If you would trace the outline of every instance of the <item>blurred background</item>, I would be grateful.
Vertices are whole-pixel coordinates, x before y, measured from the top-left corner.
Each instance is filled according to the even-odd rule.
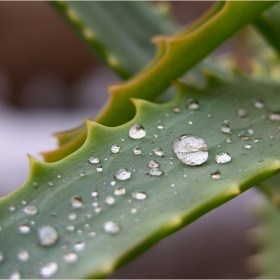
[[[4,196],[22,184],[27,177],[28,169],[27,153],[37,158],[41,158],[39,152],[56,148],[56,140],[50,137],[52,133],[73,128],[81,124],[83,118],[90,118],[106,101],[108,97],[106,90],[108,84],[118,80],[112,72],[104,67],[48,3],[42,2],[0,2],[0,123],[1,127],[0,144],[1,167],[0,172],[0,196]],[[254,276],[245,267],[246,258],[254,253],[254,249],[248,245],[244,233],[256,224],[247,212],[246,208],[250,200],[258,195],[257,191],[250,190],[238,198],[206,215],[186,228],[163,240],[136,260],[114,273],[110,278],[249,278]],[[213,4],[212,2],[172,1],[173,15],[178,22],[184,25],[193,21]],[[233,39],[220,49],[219,53],[235,50],[237,45]]]

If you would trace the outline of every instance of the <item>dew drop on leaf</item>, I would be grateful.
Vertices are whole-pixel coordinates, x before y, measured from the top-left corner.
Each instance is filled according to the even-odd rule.
[[[135,214],[139,211],[135,208],[131,208],[130,212],[132,213],[130,214]]]
[[[20,225],[18,228],[19,233],[24,234],[26,234],[30,232],[30,227],[26,225]]]
[[[190,109],[194,110],[199,109],[199,104],[198,100],[197,100],[193,98],[189,98],[186,102],[186,106],[189,110]]]
[[[165,173],[160,169],[158,168],[152,168],[144,174],[146,174],[147,175],[156,176],[160,176]]]
[[[221,177],[221,173],[220,170],[216,169],[218,170],[213,170],[210,174],[213,179],[219,179]]]
[[[124,195],[126,193],[126,189],[123,187],[116,187],[114,190],[114,195],[119,196]]]
[[[88,236],[92,238],[96,237],[96,232],[92,231],[89,231],[88,234]]]
[[[186,135],[188,134],[180,136],[173,141],[173,149],[180,161],[187,165],[200,165],[204,163],[208,158],[208,149],[206,144],[204,140],[201,138],[195,135]]]
[[[164,156],[164,152],[162,148],[158,147],[157,147],[153,149],[153,152],[158,156],[163,157]]]
[[[39,243],[41,246],[48,247],[54,245],[57,241],[59,237],[56,228],[53,227],[49,225],[45,225],[38,228],[38,233]]]
[[[249,144],[246,144],[242,147],[245,149],[251,149],[253,147]]]
[[[115,203],[115,199],[111,196],[107,196],[105,199],[105,204],[109,205],[113,205]]]
[[[223,124],[221,127],[221,131],[225,134],[229,134],[231,131],[231,130],[228,124]]]
[[[34,205],[30,205],[28,206],[27,206],[23,209],[24,213],[28,214],[29,215],[36,215],[38,212],[37,206],[36,208]]]
[[[19,271],[15,270],[10,274],[9,279],[15,279],[13,280],[21,279],[21,275],[20,275]]]
[[[102,211],[102,208],[98,206],[98,207],[95,208],[94,211],[97,215],[98,214]]]
[[[239,134],[238,135],[240,139],[245,140],[245,141],[250,140],[251,133],[247,130],[243,131]]]
[[[12,205],[11,204],[8,208],[8,209],[10,212],[14,212],[16,209],[16,207]]]
[[[54,183],[52,182],[48,182],[48,185],[51,187],[55,186],[54,185]]]
[[[77,242],[73,247],[76,252],[79,252],[85,249],[86,245],[84,242]]]
[[[146,192],[139,190],[137,191],[136,191],[131,194],[134,199],[139,200],[144,200],[148,197],[147,196]]]
[[[54,275],[55,275],[58,270],[58,264],[54,262],[52,262],[45,264],[40,270],[40,276],[44,278],[48,278]]]
[[[74,232],[75,231],[75,227],[72,225],[68,225],[67,227],[66,225],[66,230],[69,232]]]
[[[232,158],[231,157],[229,153],[226,152],[222,152],[218,154],[215,159],[216,163],[221,164],[223,164],[231,161]]]
[[[160,124],[158,124],[157,127],[157,129],[164,129],[164,125]]]
[[[103,167],[100,165],[99,164],[96,168],[97,173],[98,172],[102,172],[103,171]]]
[[[172,112],[176,113],[180,113],[180,108],[175,106],[176,107],[173,107],[171,108]]]
[[[129,130],[129,137],[133,139],[141,139],[145,137],[146,136],[146,132],[142,125],[136,124],[135,124],[131,126]]]
[[[159,167],[159,163],[155,160],[151,160],[148,162],[148,166],[152,168],[154,168]]]
[[[83,201],[81,196],[77,195],[73,196],[72,196],[70,200],[71,202],[72,207],[75,208],[81,208],[83,204]]]
[[[95,164],[96,164],[100,163],[100,159],[97,157],[91,157],[90,159],[89,157],[89,162]]]
[[[254,143],[258,143],[259,141],[258,137],[257,139],[256,137],[253,141]]]
[[[4,256],[2,252],[0,250],[0,263],[4,260]]]
[[[264,108],[264,101],[260,99],[257,99],[253,101],[253,103],[254,107],[260,109]]]
[[[138,155],[141,154],[142,151],[140,147],[138,146],[136,146],[133,150],[134,154]]]
[[[240,107],[237,111],[238,115],[241,117],[245,117],[247,113],[245,109],[241,108]]]
[[[128,169],[124,168],[123,168],[119,170],[114,174],[114,176],[117,180],[121,180],[122,181],[127,180],[131,177],[131,173]]]
[[[63,256],[63,260],[65,263],[72,264],[77,262],[78,258],[77,254],[73,252],[68,252],[70,253],[65,253]]]
[[[85,176],[85,172],[80,172],[80,177],[84,177]]]
[[[103,228],[105,232],[110,234],[113,235],[117,234],[120,230],[121,228],[119,224],[113,221],[108,221],[103,224]]]
[[[27,250],[23,249],[21,249],[18,253],[17,257],[20,262],[27,262],[29,258],[29,254]]]
[[[91,193],[91,197],[93,198],[97,198],[98,196],[98,191],[97,190],[93,190]]]
[[[111,148],[111,152],[114,153],[118,153],[120,150],[120,146],[116,144],[114,144]]]
[[[267,114],[267,118],[273,121],[280,121],[280,111],[269,111]]]
[[[227,143],[232,143],[232,140],[229,136],[226,140]]]

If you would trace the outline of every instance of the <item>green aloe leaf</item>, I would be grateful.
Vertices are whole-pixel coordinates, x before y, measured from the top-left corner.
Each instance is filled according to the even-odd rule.
[[[133,120],[119,127],[109,128],[87,120],[88,134],[85,144],[73,154],[56,163],[44,163],[31,158],[30,175],[24,186],[0,200],[0,222],[1,230],[0,248],[2,259],[0,266],[0,277],[5,278],[19,273],[23,278],[68,278],[101,277],[107,275],[139,254],[164,237],[193,221],[205,213],[231,199],[250,187],[280,171],[279,148],[280,133],[279,123],[280,85],[278,81],[255,79],[239,76],[226,83],[208,74],[208,86],[203,89],[196,89],[182,84],[176,83],[179,94],[175,100],[166,104],[155,104],[141,100],[133,100],[138,112]],[[193,152],[190,162],[203,163],[198,166],[183,164],[179,157],[188,155],[174,152],[178,138],[185,134],[194,135],[204,140],[208,147],[208,158],[205,163],[207,150],[204,144]],[[136,134],[144,137],[140,139],[132,139],[128,134],[134,123],[144,126],[146,136],[140,128]],[[227,152],[232,157],[231,161],[223,164],[214,162],[217,154]],[[156,160],[160,167],[154,168],[147,166],[151,160]],[[115,176],[116,172],[124,168],[122,176]],[[191,135],[183,139],[193,139]]]
[[[200,20],[188,29],[181,31],[173,36],[161,36],[155,39],[157,46],[157,53],[154,59],[147,66],[131,79],[123,83],[112,85],[109,89],[111,96],[109,101],[97,116],[94,117],[94,121],[107,126],[117,126],[126,122],[132,118],[135,113],[135,108],[131,105],[130,98],[139,98],[151,101],[155,100],[171,85],[171,81],[180,77],[193,67],[216,48],[224,42],[263,11],[273,5],[275,2],[257,2],[253,5],[249,2],[234,2],[230,1],[216,6]],[[57,150],[49,152],[42,153],[47,162],[53,162],[61,159],[70,154],[83,144],[86,138],[86,130],[81,127],[78,131],[73,131],[75,137]],[[231,21],[230,25],[224,24]]]

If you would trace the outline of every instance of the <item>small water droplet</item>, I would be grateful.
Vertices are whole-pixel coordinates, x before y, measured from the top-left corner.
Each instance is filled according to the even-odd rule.
[[[88,234],[88,236],[92,238],[96,237],[96,233],[93,231],[89,231]]]
[[[10,212],[14,212],[16,209],[16,207],[12,205],[11,204],[8,208],[8,209]]]
[[[192,125],[194,123],[191,121],[189,121],[189,125]]]
[[[267,118],[273,121],[280,121],[280,111],[269,111],[267,114]]]
[[[220,170],[216,169],[218,170],[213,170],[210,174],[213,179],[219,179],[221,177],[221,173]]]
[[[96,207],[94,210],[96,214],[99,214],[102,210],[102,208],[100,207]]]
[[[58,264],[54,262],[50,262],[46,264],[40,269],[40,276],[44,278],[48,278],[54,275],[55,275],[58,270]]]
[[[68,218],[71,222],[72,221],[76,220],[77,216],[77,214],[75,213],[69,213]]]
[[[156,134],[154,134],[154,137],[157,138],[159,136]]]
[[[21,279],[21,276],[19,271],[15,270],[10,274],[9,279],[18,280],[16,279]]]
[[[113,221],[108,221],[103,224],[103,228],[105,232],[110,234],[113,235],[117,234],[120,230],[121,228],[119,224]]]
[[[264,108],[264,101],[260,99],[257,99],[253,101],[253,103],[254,107],[260,109]]]
[[[176,113],[180,113],[180,108],[175,106],[176,107],[173,107],[171,108],[172,112]]]
[[[114,153],[118,153],[120,150],[120,146],[116,144],[114,144],[111,148],[111,152]]]
[[[189,98],[186,102],[186,106],[189,110],[190,109],[194,110],[199,109],[199,103],[196,99],[192,98]]]
[[[249,144],[246,144],[242,147],[245,149],[251,149],[253,147]]]
[[[83,230],[77,230],[76,234],[80,236],[80,234],[81,236],[83,232],[81,231]]]
[[[79,252],[85,249],[86,245],[84,242],[77,242],[73,247],[76,252]]]
[[[157,147],[153,149],[153,152],[158,156],[163,157],[164,155],[164,151],[161,149],[163,148]]]
[[[254,130],[253,129],[249,129],[248,132],[251,136],[252,135],[254,134]]]
[[[70,253],[65,253],[63,257],[63,260],[65,263],[72,264],[77,262],[78,258],[77,254],[73,252],[68,252]]]
[[[237,111],[238,115],[241,117],[245,117],[247,113],[245,109],[241,108],[240,107]]]
[[[152,168],[160,167],[159,166],[159,165],[157,161],[155,160],[151,160],[148,162],[148,166]]]
[[[85,172],[80,172],[80,177],[84,177],[85,176]]]
[[[216,159],[216,163],[221,164],[225,163],[230,162],[232,158],[231,157],[229,153],[225,152],[222,152],[217,155],[216,156],[215,161]]]
[[[257,139],[256,137],[253,141],[254,143],[258,143],[259,141],[258,137]]]
[[[157,127],[157,129],[164,129],[164,125],[162,124],[158,124]]]
[[[160,169],[158,168],[152,168],[144,174],[146,174],[147,175],[156,176],[160,176],[165,173]]]
[[[208,113],[207,116],[209,118],[212,116],[211,113]]]
[[[0,263],[3,262],[5,258],[2,252],[0,250]]]
[[[81,196],[77,195],[73,196],[72,196],[70,200],[71,202],[72,207],[75,208],[81,208],[83,204],[83,201]]]
[[[173,141],[173,149],[175,153],[182,163],[189,165],[200,165],[204,163],[208,158],[208,149],[206,144],[204,140],[195,135],[183,135]]]
[[[102,172],[103,171],[103,167],[100,165],[99,164],[96,168],[97,173],[98,172]]]
[[[27,206],[22,210],[27,214],[30,215],[36,215],[38,213],[38,209],[33,205],[29,205]]]
[[[127,180],[131,177],[131,173],[128,169],[124,168],[123,168],[119,170],[114,174],[114,176],[117,180],[121,180],[122,181]]]
[[[100,159],[97,157],[91,157],[90,159],[89,157],[89,162],[95,164],[96,164],[100,163]]]
[[[221,127],[221,131],[225,134],[229,134],[231,131],[231,130],[228,124],[223,124]]]
[[[22,199],[22,203],[21,201],[22,205],[26,205],[27,203],[27,201],[23,200]]]
[[[59,237],[56,228],[53,227],[49,225],[45,225],[38,228],[38,232],[39,244],[42,246],[46,247],[54,245],[57,241]]]
[[[61,178],[61,175],[57,175],[57,178]]]
[[[21,249],[18,253],[17,257],[20,262],[27,262],[29,258],[29,254],[27,250],[23,249]]]
[[[30,227],[26,225],[23,225],[23,224],[19,226],[18,229],[19,233],[24,234],[26,234],[30,232]]]
[[[93,190],[91,193],[91,197],[93,198],[97,198],[98,196],[98,190]]]
[[[133,150],[134,154],[138,155],[141,154],[142,151],[140,147],[138,146],[136,146]]]
[[[116,181],[111,181],[110,185],[113,186],[117,185],[116,184]]]
[[[38,183],[37,182],[33,182],[33,184],[32,184],[34,188],[37,188],[38,187]]]
[[[227,143],[232,143],[232,140],[229,136],[226,140]]]
[[[118,196],[123,195],[126,193],[126,189],[123,187],[116,187],[114,190],[114,195]]]
[[[48,182],[48,185],[52,187],[54,186],[54,183],[52,182]]]
[[[242,131],[239,135],[238,133],[239,138],[246,141],[250,140],[250,135],[251,135],[249,131],[248,130],[244,130],[246,131]]]
[[[146,192],[139,190],[137,191],[136,191],[131,194],[134,199],[139,200],[144,200],[148,197],[147,196]]]
[[[115,203],[115,199],[111,196],[107,196],[105,199],[105,204],[109,205],[113,205]]]
[[[139,211],[135,208],[131,208],[130,212],[132,213],[130,214],[135,214]]]
[[[96,201],[92,202],[93,209],[94,208],[95,208],[99,206],[98,202]]]
[[[71,225],[67,225],[69,226],[66,226],[66,230],[69,232],[74,232],[75,230],[75,226]]]
[[[134,126],[133,124],[129,130],[129,137],[133,139],[141,139],[145,137],[146,136],[146,132],[142,125],[136,124],[134,124]]]

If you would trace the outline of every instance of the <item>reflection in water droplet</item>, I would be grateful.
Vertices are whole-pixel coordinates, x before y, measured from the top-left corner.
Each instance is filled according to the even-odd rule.
[[[30,206],[26,206],[23,210],[26,214],[31,215],[36,215],[38,213],[38,209],[34,206],[32,205],[28,205]]]
[[[245,109],[239,108],[237,111],[238,115],[241,117],[245,117],[247,113]]]
[[[22,249],[22,250],[19,251],[17,256],[19,261],[22,262],[27,262],[29,258],[29,254],[27,250]]]
[[[210,174],[213,179],[219,179],[221,177],[221,173],[220,170],[216,169],[218,170],[213,170]]]
[[[130,212],[132,213],[130,214],[135,214],[139,211],[135,208],[131,208]]]
[[[44,278],[48,278],[54,275],[58,271],[58,267],[57,263],[53,262],[51,262],[46,264],[41,268],[40,272],[40,276]]]
[[[242,147],[245,149],[251,149],[253,147],[249,144],[246,144]]]
[[[91,157],[90,159],[89,157],[89,162],[94,163],[92,164],[96,164],[100,163],[100,159],[97,157]]]
[[[77,262],[78,258],[77,254],[73,252],[69,252],[71,253],[65,253],[63,257],[63,260],[65,263],[72,264]]]
[[[161,149],[163,148],[157,147],[153,149],[153,152],[157,155],[161,157],[165,156],[164,155],[164,151]]]
[[[115,199],[111,196],[107,196],[105,199],[105,204],[109,205],[113,205],[115,203]]]
[[[53,227],[49,225],[45,225],[43,226],[42,226],[37,229],[38,231],[39,244],[45,247],[51,246],[55,244],[57,241],[59,237],[56,228]]]
[[[128,169],[124,168],[123,168],[119,170],[114,174],[114,176],[117,180],[121,180],[122,181],[127,180],[131,177],[131,173]]]
[[[70,202],[71,200],[71,204],[73,208],[81,208],[83,204],[83,201],[81,196],[77,195],[73,196],[72,195]]]
[[[229,134],[231,131],[231,130],[228,124],[223,124],[221,127],[221,131],[225,134]]]
[[[98,191],[97,190],[93,190],[91,193],[91,197],[94,198],[98,197]]]
[[[123,195],[126,193],[126,189],[123,187],[116,187],[114,190],[114,195],[118,196]]]
[[[113,235],[117,234],[120,230],[121,228],[119,224],[115,222],[111,221],[108,221],[103,224],[103,228],[105,232],[110,234]]]
[[[116,144],[114,144],[111,148],[111,152],[114,153],[118,153],[120,150],[120,146]]]
[[[160,169],[158,168],[152,168],[144,174],[146,174],[147,175],[156,176],[160,176],[165,173]]]
[[[134,154],[138,155],[141,154],[142,151],[140,147],[138,146],[136,146],[133,150]]]
[[[144,200],[148,197],[147,196],[146,192],[138,190],[139,191],[136,191],[131,194],[133,198],[135,198],[137,200]]]
[[[26,234],[30,232],[30,227],[26,225],[20,225],[18,228],[19,233],[24,234]]]
[[[77,242],[73,247],[76,252],[79,252],[85,249],[86,245],[84,242]]]
[[[152,168],[160,167],[159,166],[159,165],[157,161],[155,160],[151,160],[148,162],[148,166]]]
[[[204,163],[207,159],[208,157],[208,149],[206,144],[204,140],[195,135],[183,135],[173,141],[173,149],[175,153],[182,163],[189,165],[200,165]]]
[[[280,111],[269,111],[267,114],[267,118],[273,121],[280,121]]]
[[[141,139],[145,137],[146,136],[146,132],[144,128],[142,128],[144,127],[138,124],[134,124],[134,126],[133,124],[129,130],[129,137],[133,139]]]
[[[254,100],[254,104],[253,102],[255,108],[261,109],[264,108],[264,101],[259,99]]]
[[[100,165],[99,164],[96,168],[97,173],[98,172],[102,172],[103,171],[103,167]]]
[[[189,98],[186,102],[186,106],[188,109],[192,109],[195,110],[199,108],[199,102],[197,100],[193,98]]]
[[[85,172],[80,172],[80,177],[84,177],[85,176]]]
[[[15,270],[10,274],[9,279],[15,279],[13,280],[21,279],[21,275],[20,275],[19,271]]]
[[[217,155],[216,156],[216,163],[222,164],[225,163],[230,162],[232,158],[231,157],[229,153],[225,152],[222,152]]]

